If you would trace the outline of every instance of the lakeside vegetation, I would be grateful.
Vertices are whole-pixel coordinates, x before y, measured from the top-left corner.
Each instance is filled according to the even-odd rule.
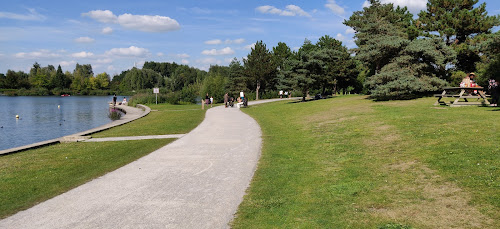
[[[234,228],[381,228],[398,225],[408,227],[387,227],[394,228],[498,228],[500,224],[500,150],[498,146],[500,137],[500,108],[476,107],[445,108],[432,106],[436,99],[426,98],[409,101],[374,102],[362,96],[344,96],[328,99],[297,103],[285,101],[278,103],[251,106],[243,111],[256,119],[262,129],[263,140],[262,155],[252,182],[232,224]]]
[[[0,156],[0,219],[8,216],[51,198],[123,166],[140,158],[175,140],[173,139],[154,139],[152,140],[144,140],[109,142],[84,142],[61,144],[54,145],[7,155]],[[171,134],[186,133],[197,126],[203,120],[205,112],[194,105],[190,105],[148,104],[154,111],[147,116],[133,122],[92,135],[92,137],[112,137],[157,134]]]

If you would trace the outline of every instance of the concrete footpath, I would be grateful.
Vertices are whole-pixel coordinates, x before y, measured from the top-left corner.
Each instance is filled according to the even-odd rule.
[[[204,121],[195,129],[181,138],[136,161],[67,192],[0,221],[0,228],[175,228],[227,228],[243,197],[255,170],[260,155],[261,139],[261,131],[256,121],[236,108],[226,108],[220,106],[208,110]],[[248,103],[249,105],[266,102],[276,101],[275,99]]]

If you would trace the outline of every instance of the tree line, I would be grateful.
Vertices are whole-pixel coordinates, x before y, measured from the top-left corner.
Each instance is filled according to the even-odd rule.
[[[492,33],[492,29],[500,24],[500,17],[487,15],[485,3],[475,7],[479,0],[429,0],[426,11],[421,11],[416,18],[404,7],[396,7],[392,4],[383,4],[378,0],[370,0],[370,6],[355,12],[343,22],[355,31],[354,40],[357,47],[350,50],[338,40],[326,35],[314,43],[306,39],[298,50],[292,50],[284,41],[269,49],[263,41],[258,41],[247,56],[240,61],[234,58],[228,66],[213,65],[206,71],[174,63],[146,62],[142,69],[132,68],[114,76],[112,81],[106,72],[93,77],[91,65],[81,65],[77,64],[74,71],[62,73],[60,66],[56,69],[51,65],[42,68],[35,62],[29,73],[8,71],[6,75],[0,74],[0,88],[20,88],[45,90],[56,94],[67,89],[77,93],[88,94],[96,90],[104,90],[108,92],[145,92],[151,94],[149,88],[160,87],[163,94],[169,94],[173,101],[194,102],[197,97],[208,93],[220,102],[226,92],[236,97],[240,91],[245,91],[250,99],[277,97],[279,90],[289,91],[304,98],[310,94],[365,93],[378,100],[397,99],[409,99],[425,96],[449,85],[458,85],[467,72],[474,72],[478,75],[477,84],[484,86],[489,78],[500,80],[500,32]]]

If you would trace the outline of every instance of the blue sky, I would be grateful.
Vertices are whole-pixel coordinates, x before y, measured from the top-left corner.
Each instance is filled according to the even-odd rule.
[[[0,0],[0,73],[5,73],[7,69],[28,71],[35,61],[44,66],[51,64],[55,66],[61,65],[64,70],[72,71],[77,63],[84,64],[92,64],[95,74],[106,72],[112,76],[135,65],[141,67],[144,61],[173,62],[184,64],[206,70],[213,64],[226,65],[235,57],[240,61],[250,52],[250,48],[257,40],[263,40],[271,50],[279,41],[284,42],[293,49],[301,46],[306,38],[314,42],[323,35],[328,35],[342,41],[347,47],[354,47],[352,30],[341,23],[354,12],[362,9],[366,0],[305,0],[289,1],[207,0],[203,1],[179,0],[106,1],[108,0],[66,1],[53,0],[49,1],[20,1]],[[425,8],[426,0],[381,0],[409,7],[410,11],[415,14]],[[479,3],[486,2],[489,15],[500,14],[500,2],[494,0],[484,1]]]

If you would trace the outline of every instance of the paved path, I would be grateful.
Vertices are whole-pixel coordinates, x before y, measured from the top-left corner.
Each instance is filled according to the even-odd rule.
[[[260,155],[261,139],[261,132],[257,122],[236,108],[226,108],[220,106],[208,110],[204,121],[195,129],[183,137],[136,161],[47,201],[0,221],[0,228],[168,228],[227,228],[250,182]],[[269,102],[275,99],[253,103]]]

